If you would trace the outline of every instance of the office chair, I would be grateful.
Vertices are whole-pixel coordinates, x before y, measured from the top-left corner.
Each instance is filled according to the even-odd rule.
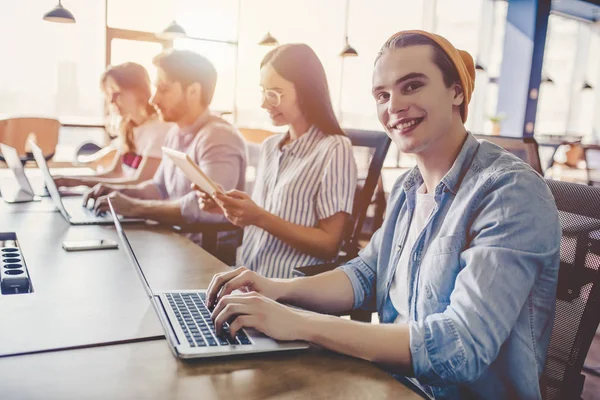
[[[473,135],[479,140],[486,140],[501,147],[515,155],[527,163],[537,172],[541,175],[544,175],[542,168],[539,154],[537,141],[532,137],[518,137],[500,136],[477,134]]]
[[[367,214],[367,210],[372,201],[374,193],[379,181],[382,167],[391,141],[384,132],[375,131],[353,130],[347,130],[346,133],[351,140],[354,148],[368,149],[370,152],[366,178],[358,180],[358,186],[355,195],[352,214],[348,221],[342,241],[341,250],[335,262],[331,263],[302,267],[296,269],[296,275],[313,275],[330,270],[343,263],[356,257],[360,249],[358,241],[360,237]]]
[[[584,145],[584,157],[586,165],[587,181],[588,186],[600,186],[600,145]]]
[[[347,134],[355,148],[370,149],[369,154],[368,171],[365,179],[359,179],[359,184],[355,196],[352,214],[348,221],[338,258],[333,262],[295,268],[294,276],[311,276],[332,270],[357,256],[360,250],[359,241],[367,215],[367,210],[372,201],[374,193],[380,179],[381,170],[391,142],[388,136],[383,131],[346,130]],[[371,320],[371,312],[363,310],[355,310],[350,313],[352,319],[367,322]],[[375,201],[379,201],[376,193]]]
[[[542,395],[545,400],[562,399],[580,399],[585,378],[581,373],[586,356],[600,322],[600,206],[600,189],[583,185],[567,182],[547,180],[548,185],[552,192],[558,209],[562,232],[560,255],[561,259],[556,300],[556,312],[547,357],[544,374],[541,381]]]
[[[26,142],[31,132],[35,134],[37,144],[42,150],[46,159],[50,160],[54,155],[59,136],[60,122],[56,119],[50,118],[28,117],[11,117],[0,119],[0,142],[15,148],[20,156],[23,163],[33,159],[32,154],[27,154],[26,147]],[[4,158],[0,156],[0,161],[4,161]]]

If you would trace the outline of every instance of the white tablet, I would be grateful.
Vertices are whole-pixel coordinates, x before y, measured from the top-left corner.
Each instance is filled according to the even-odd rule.
[[[222,192],[219,186],[212,181],[189,156],[188,154],[164,147],[162,147],[163,154],[170,158],[185,174],[190,181],[195,184],[205,192],[211,195],[214,192]]]

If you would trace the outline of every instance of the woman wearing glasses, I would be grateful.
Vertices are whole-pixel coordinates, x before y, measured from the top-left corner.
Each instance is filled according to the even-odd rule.
[[[129,62],[107,68],[101,78],[101,87],[104,93],[106,105],[111,114],[115,113],[119,116],[121,121],[117,130],[118,135],[111,145],[98,152],[96,164],[103,164],[107,162],[109,166],[103,172],[91,177],[56,177],[57,186],[70,187],[83,185],[91,187],[99,183],[109,183],[132,184],[151,179],[160,164],[162,156],[162,146],[167,133],[175,125],[161,121],[155,108],[150,104],[151,88],[149,77],[145,68],[137,63]]]
[[[274,126],[288,126],[286,134],[275,135],[262,142],[255,185],[252,196],[238,190],[216,195],[216,202],[209,194],[199,193],[200,207],[208,211],[221,212],[235,225],[245,228],[243,243],[238,253],[237,263],[268,277],[290,278],[294,267],[311,265],[330,260],[336,256],[345,226],[352,209],[357,177],[357,173],[350,140],[346,137],[335,117],[323,66],[313,50],[304,44],[289,44],[275,48],[265,56],[261,64],[261,86],[263,93],[262,108],[266,109]]]

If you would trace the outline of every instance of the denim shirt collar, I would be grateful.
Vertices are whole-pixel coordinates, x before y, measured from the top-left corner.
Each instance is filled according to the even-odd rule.
[[[452,166],[435,189],[436,202],[443,190],[446,189],[454,194],[458,192],[463,179],[470,168],[480,144],[476,138],[468,131],[467,136],[459,153]],[[405,192],[413,194],[423,183],[423,179],[418,167],[414,167],[407,177],[403,184]]]

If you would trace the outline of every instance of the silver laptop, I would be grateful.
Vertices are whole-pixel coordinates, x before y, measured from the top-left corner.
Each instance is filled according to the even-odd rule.
[[[0,191],[4,200],[9,203],[14,203],[35,201],[39,201],[41,199],[35,193],[24,171],[23,165],[17,152],[16,149],[10,146],[0,143],[0,150],[8,166],[11,170],[17,182],[17,186],[4,184],[0,186]]]
[[[235,338],[230,338],[228,326],[223,327],[225,332],[224,336],[217,336],[210,312],[206,305],[206,290],[183,290],[163,292],[153,292],[136,257],[129,241],[119,221],[116,216],[109,198],[109,205],[119,237],[131,261],[137,272],[152,305],[159,318],[169,345],[176,357],[184,359],[213,357],[305,349],[309,347],[308,342],[298,341],[277,341],[252,329],[243,329],[238,332]]]
[[[72,225],[91,225],[112,224],[112,217],[108,214],[97,216],[94,211],[82,205],[82,201],[80,196],[76,197],[62,197],[52,177],[42,151],[36,144],[30,141],[32,152],[38,166],[42,172],[45,184],[52,200],[63,217]],[[142,222],[146,220],[135,218],[127,218],[119,215],[119,220],[123,222]]]

